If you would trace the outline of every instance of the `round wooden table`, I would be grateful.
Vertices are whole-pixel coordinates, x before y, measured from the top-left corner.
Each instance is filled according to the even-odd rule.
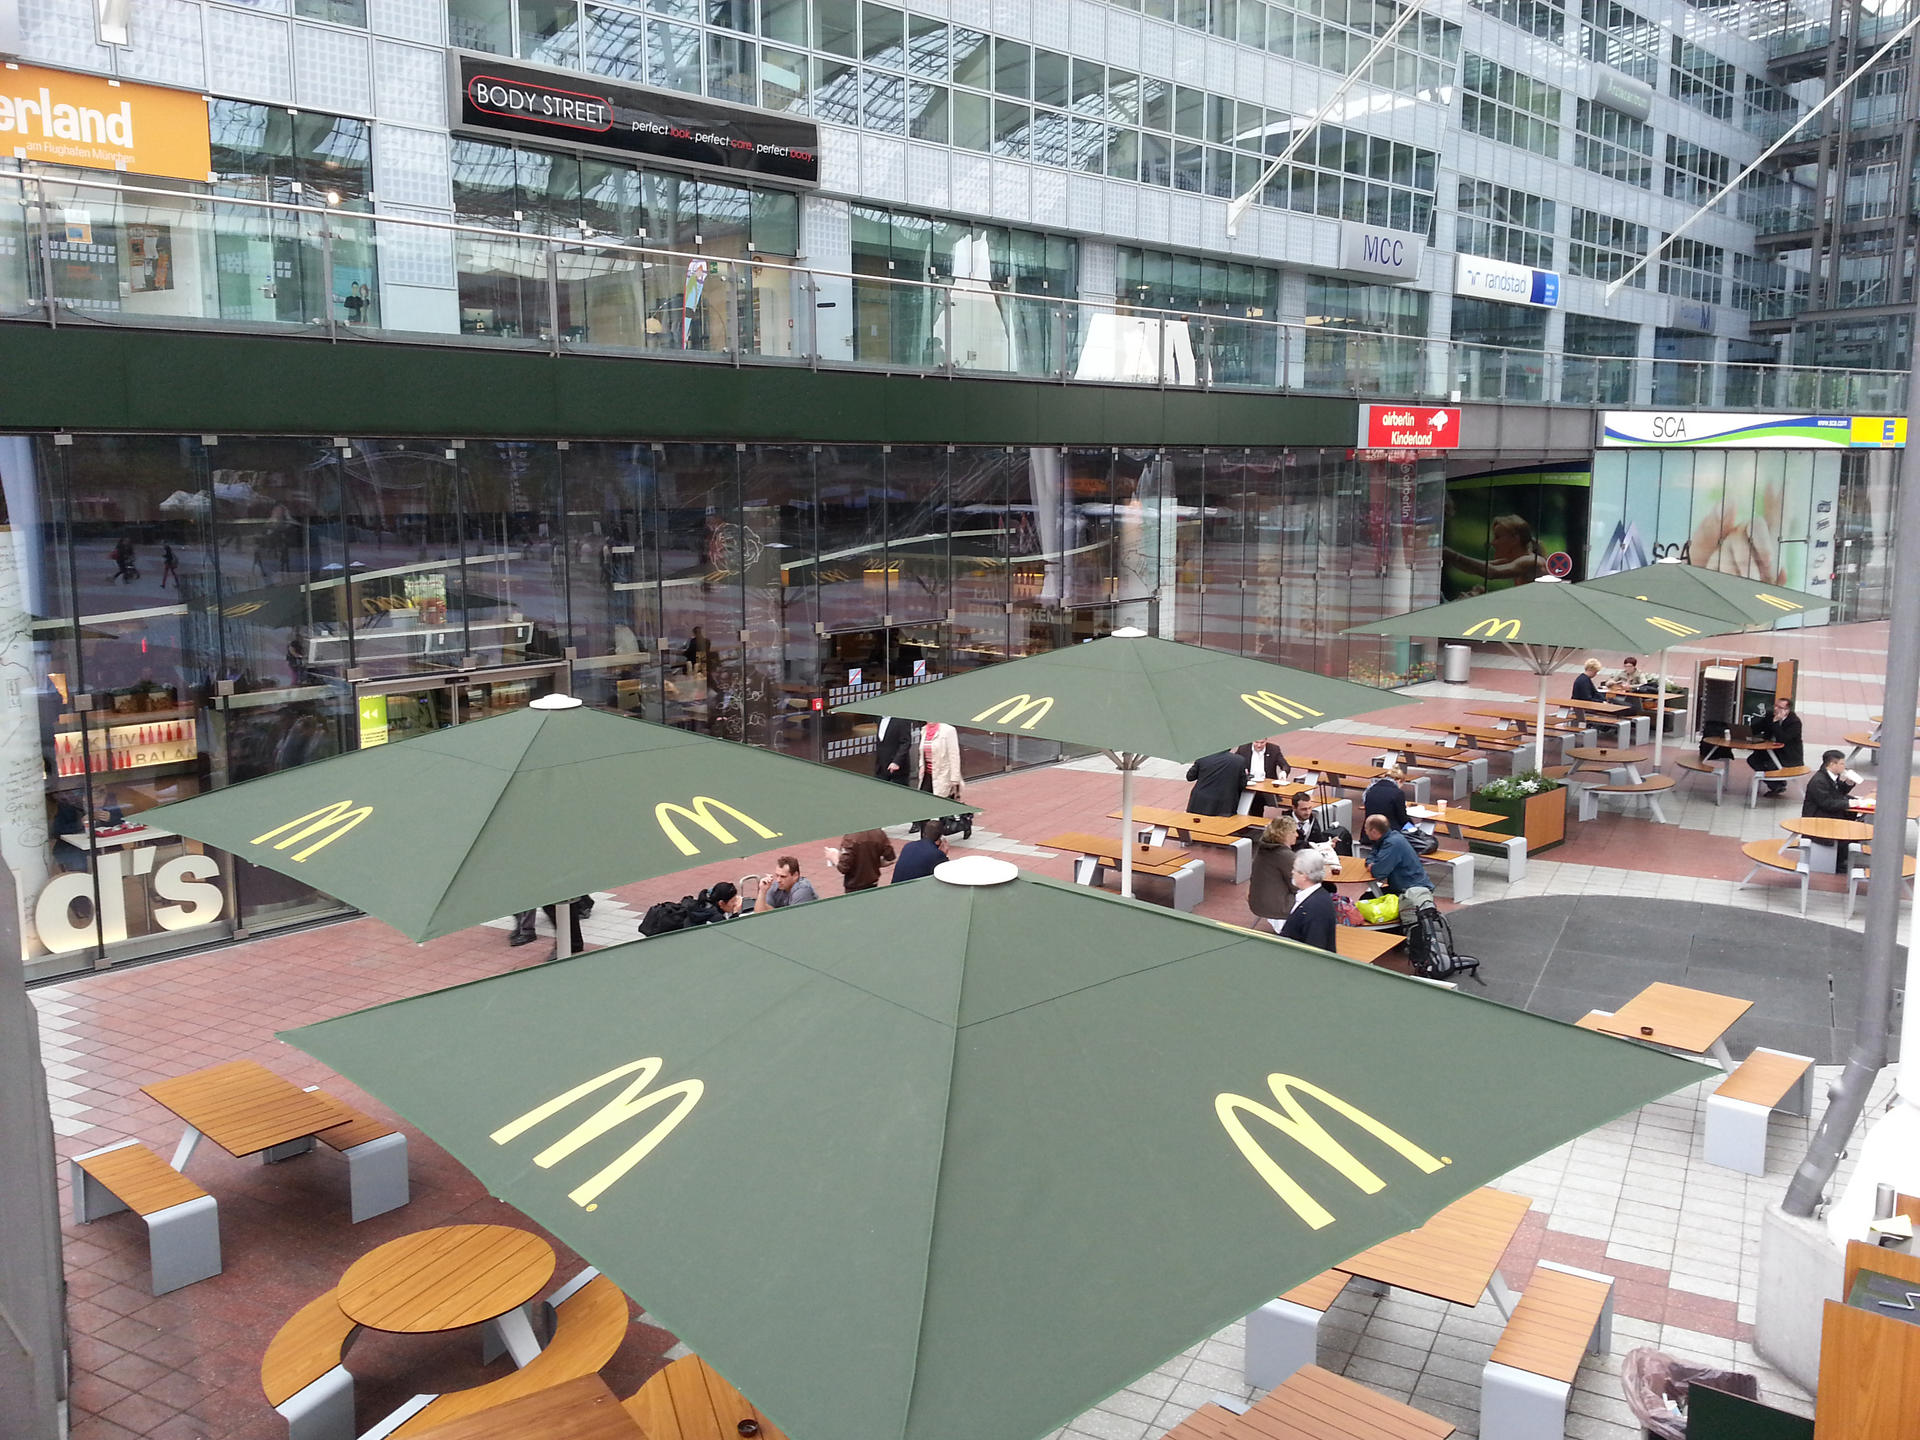
[[[1636,765],[1651,758],[1651,750],[1635,748],[1585,747],[1571,747],[1565,753],[1569,759],[1618,766]]]
[[[548,1241],[527,1231],[500,1225],[458,1225],[416,1232],[383,1244],[356,1261],[345,1273],[336,1291],[341,1310],[359,1325],[388,1332],[421,1333],[448,1331],[497,1319],[535,1297],[552,1277],[557,1259]]]
[[[1825,843],[1870,841],[1872,837],[1872,826],[1864,822],[1825,817],[1794,817],[1780,821],[1782,828],[1794,834]]]

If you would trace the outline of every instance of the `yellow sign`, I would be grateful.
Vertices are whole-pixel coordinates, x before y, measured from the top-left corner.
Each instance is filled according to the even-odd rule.
[[[1309,716],[1322,717],[1321,712],[1263,689],[1255,693],[1243,693],[1240,698],[1254,710],[1275,724],[1282,726]]]
[[[1856,447],[1881,448],[1900,448],[1905,446],[1907,435],[1907,419],[1893,417],[1850,417],[1850,445]]]
[[[207,104],[200,93],[179,91],[23,65],[0,68],[0,154],[54,164],[175,178],[205,184],[211,167]]]
[[[1701,634],[1701,630],[1658,616],[1648,616],[1646,622],[1654,627],[1672,635],[1683,638]]]
[[[1472,625],[1465,630],[1464,635],[1470,637],[1482,635],[1490,639],[1517,639],[1520,633],[1522,622],[1518,619],[1487,618]],[[1503,629],[1507,632],[1504,636],[1500,633]]]
[[[343,800],[310,812],[254,838],[250,843],[258,845],[283,835],[272,848],[285,850],[324,831],[331,833],[289,857],[296,862],[303,862],[317,851],[332,843],[372,815],[373,806],[352,807],[352,802]]]
[[[994,723],[1011,726],[1030,710],[1037,712],[1020,727],[1029,730],[1047,715],[1055,701],[1052,697],[1034,697],[1023,693],[994,704],[971,718],[976,723]]]
[[[1800,612],[1804,607],[1783,597],[1777,596],[1764,592],[1755,592],[1755,598],[1762,603],[1782,612]]]
[[[390,738],[388,699],[384,694],[361,695],[358,702],[358,720],[359,748],[364,749],[386,744]]]
[[[1446,1157],[1436,1157],[1365,1112],[1312,1083],[1275,1072],[1266,1078],[1279,1109],[1236,1094],[1222,1093],[1215,1098],[1215,1111],[1225,1131],[1261,1178],[1314,1230],[1333,1223],[1335,1216],[1308,1193],[1250,1136],[1241,1112],[1257,1117],[1322,1161],[1364,1193],[1373,1195],[1385,1188],[1385,1182],[1328,1133],[1300,1102],[1299,1096],[1309,1096],[1350,1121],[1404,1157],[1424,1173],[1432,1174],[1452,1161]]]
[[[691,856],[700,853],[698,846],[687,840],[672,816],[676,815],[703,828],[719,842],[725,844],[735,844],[735,836],[712,812],[723,811],[739,825],[765,839],[779,838],[781,833],[769,829],[731,805],[703,796],[692,798],[691,808],[672,802],[662,802],[655,806],[656,823],[683,854]]]
[[[596,1198],[654,1150],[695,1107],[704,1094],[704,1082],[691,1078],[647,1094],[647,1088],[664,1066],[661,1057],[651,1057],[626,1064],[588,1080],[491,1133],[491,1140],[502,1146],[573,1103],[629,1074],[640,1073],[621,1093],[533,1158],[535,1165],[550,1168],[585,1145],[659,1104],[675,1101],[674,1108],[626,1151],[569,1193],[569,1198],[589,1211],[597,1209]]]

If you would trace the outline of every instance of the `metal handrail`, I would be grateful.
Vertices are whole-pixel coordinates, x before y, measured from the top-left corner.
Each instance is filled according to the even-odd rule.
[[[933,280],[865,274],[764,258],[727,256],[628,243],[581,228],[579,234],[552,234],[320,205],[47,175],[23,169],[0,172],[0,181],[21,184],[20,204],[39,209],[44,323],[61,324],[61,304],[54,297],[46,230],[51,190],[95,191],[110,195],[316,218],[327,305],[323,323],[328,337],[378,338],[394,343],[442,343],[451,337],[335,322],[331,300],[336,226],[392,226],[462,238],[539,246],[547,297],[545,342],[555,356],[574,343],[561,334],[559,311],[560,255],[587,252],[649,264],[703,261],[711,267],[786,274],[806,298],[804,327],[794,337],[806,347],[783,359],[839,368],[930,373],[1025,374],[1062,382],[1072,379],[1070,315],[1118,315],[1154,322],[1158,356],[1154,374],[1099,383],[1186,384],[1166,376],[1169,325],[1188,327],[1198,350],[1192,383],[1197,387],[1378,396],[1385,399],[1506,399],[1630,408],[1676,404],[1671,396],[1721,395],[1760,383],[1774,387],[1768,404],[1812,404],[1796,397],[1832,395],[1837,387],[1891,410],[1902,406],[1906,372],[1606,356],[1580,356],[1523,348],[1150,306],[1125,299],[1088,299],[1024,290],[982,279]],[[933,292],[941,298],[937,322],[945,359],[935,366],[895,360],[838,360],[821,353],[820,283]],[[953,300],[969,293],[1060,307],[1057,321],[1048,328],[1054,354],[1045,372],[998,371],[955,364]],[[1222,378],[1215,343],[1234,331],[1267,337],[1273,355],[1260,367],[1272,377],[1246,381]],[[725,350],[672,349],[681,358],[707,354],[729,356],[732,364],[776,362],[748,349],[736,296],[727,300]],[[1627,374],[1628,382],[1569,396],[1567,361],[1589,362],[1571,373]],[[218,327],[226,322],[206,316],[153,317],[141,325],[172,320],[180,328]],[[113,325],[98,312],[68,310],[66,318]],[[1334,355],[1339,379],[1318,378]],[[1412,382],[1391,388],[1396,370]]]

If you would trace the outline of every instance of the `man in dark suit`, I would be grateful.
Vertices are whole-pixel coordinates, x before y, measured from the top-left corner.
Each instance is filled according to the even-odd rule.
[[[1324,883],[1325,858],[1319,851],[1305,851],[1297,858],[1294,865],[1294,880],[1300,895],[1279,931],[1282,937],[1337,953],[1338,906],[1334,889]]]
[[[1290,800],[1291,812],[1296,819],[1297,833],[1293,848],[1298,851],[1322,844],[1333,844],[1338,854],[1352,855],[1352,841],[1350,833],[1345,827],[1332,824],[1320,807],[1316,805],[1312,791],[1304,788],[1294,792]]]
[[[1862,778],[1846,767],[1844,751],[1830,748],[1823,753],[1821,767],[1808,780],[1803,796],[1802,816],[1838,819],[1856,819],[1848,798]],[[1836,844],[1836,864],[1840,873],[1846,873],[1850,844],[1843,841]]]
[[[1754,738],[1775,741],[1782,747],[1775,752],[1753,751],[1747,757],[1747,763],[1755,770],[1764,773],[1777,768],[1794,768],[1804,765],[1804,750],[1801,718],[1793,711],[1789,697],[1778,697],[1770,714],[1756,719],[1749,728]],[[1784,780],[1767,779],[1766,792],[1770,797],[1785,794],[1787,786]]]
[[[1198,759],[1190,768],[1185,778],[1194,783],[1187,808],[1191,814],[1229,816],[1238,813],[1238,803],[1250,774],[1249,761],[1236,751],[1224,751]]]
[[[880,717],[876,734],[875,777],[905,786],[911,784],[910,767],[913,722],[908,719],[897,717]]]
[[[1404,791],[1399,783],[1405,773],[1395,765],[1370,784],[1364,793],[1362,808],[1362,823],[1368,816],[1381,815],[1388,821],[1390,829],[1396,832],[1402,831],[1409,822]]]
[[[1271,741],[1261,740],[1242,745],[1234,752],[1247,761],[1251,778],[1273,781],[1287,779],[1290,767],[1279,745]],[[1254,793],[1248,814],[1262,816],[1272,802],[1272,797],[1262,793]]]

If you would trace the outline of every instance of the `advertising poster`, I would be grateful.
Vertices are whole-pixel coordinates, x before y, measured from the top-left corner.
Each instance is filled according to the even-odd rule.
[[[358,720],[359,748],[367,748],[388,743],[390,736],[388,709],[388,697],[382,694],[360,695],[358,702]]]
[[[166,291],[174,289],[172,266],[171,227],[157,224],[128,224],[125,228],[128,249],[130,290],[135,293]]]
[[[1565,559],[1554,565],[1556,555],[1572,559],[1569,579],[1585,578],[1590,474],[1585,466],[1541,467],[1448,479],[1443,534],[1442,595],[1450,601],[1523,584],[1566,567]]]

